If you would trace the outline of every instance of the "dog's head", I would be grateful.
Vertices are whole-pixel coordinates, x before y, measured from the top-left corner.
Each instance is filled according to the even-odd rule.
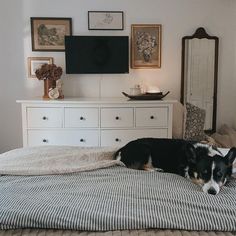
[[[230,149],[228,153],[224,156],[219,152],[215,151],[211,148],[209,148],[202,146],[197,146],[191,149],[191,158],[189,158],[189,165],[188,172],[189,176],[193,182],[201,186],[204,192],[210,194],[215,195],[219,193],[220,189],[227,181],[231,177],[232,173],[232,165],[236,157],[236,148],[234,147]]]

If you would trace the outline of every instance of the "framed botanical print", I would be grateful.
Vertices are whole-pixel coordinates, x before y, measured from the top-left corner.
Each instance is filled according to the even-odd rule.
[[[36,78],[35,71],[40,68],[43,64],[53,64],[53,57],[28,57],[28,77],[31,78]]]
[[[71,35],[72,33],[72,19],[70,18],[56,18],[36,17],[31,17],[31,31],[32,47],[32,51],[64,51],[65,49],[65,35]]]
[[[131,68],[160,68],[161,66],[161,25],[159,24],[134,24],[132,25],[131,26]]]

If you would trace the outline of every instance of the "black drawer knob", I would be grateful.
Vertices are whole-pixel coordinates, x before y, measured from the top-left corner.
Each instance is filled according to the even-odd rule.
[[[120,119],[119,116],[116,116],[115,119],[118,120]]]
[[[150,119],[154,119],[154,116],[150,116]]]
[[[44,142],[42,143],[47,143],[49,141],[46,139],[41,140]]]
[[[41,119],[46,120],[49,119],[45,116],[42,116],[44,117]]]
[[[121,140],[118,138],[116,138],[115,141],[118,142]]]
[[[80,120],[85,120],[85,118],[84,117],[80,117]]]
[[[85,142],[85,139],[81,138],[80,141],[81,142]]]

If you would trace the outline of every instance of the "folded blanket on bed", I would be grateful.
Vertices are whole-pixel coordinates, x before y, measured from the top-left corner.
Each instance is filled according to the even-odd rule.
[[[116,165],[124,165],[122,162],[112,159],[112,156],[116,150],[113,148],[93,148],[65,146],[62,147],[58,146],[41,146],[39,147],[32,147],[17,149],[4,153],[0,155],[0,175],[43,175],[56,174],[71,173],[75,172],[91,170],[108,167]]]

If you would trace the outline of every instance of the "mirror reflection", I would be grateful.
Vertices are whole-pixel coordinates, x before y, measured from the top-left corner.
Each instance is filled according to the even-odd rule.
[[[206,114],[205,125],[205,130],[210,132],[214,132],[216,128],[216,110],[217,88],[217,81],[218,59],[218,38],[214,36],[209,36],[206,32],[204,28],[198,28],[195,33],[191,36],[187,36],[183,37],[182,42],[182,75],[181,98],[181,102],[185,104],[187,102],[205,110]]]

